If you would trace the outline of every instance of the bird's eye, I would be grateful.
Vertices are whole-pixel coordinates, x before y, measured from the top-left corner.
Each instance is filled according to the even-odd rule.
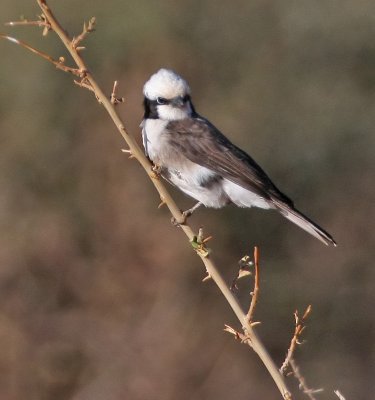
[[[157,99],[156,100],[159,105],[164,105],[168,103],[168,100],[162,97],[157,97]]]

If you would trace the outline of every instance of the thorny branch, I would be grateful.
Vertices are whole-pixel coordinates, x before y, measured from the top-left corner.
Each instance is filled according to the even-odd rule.
[[[250,257],[246,255],[239,262],[240,266],[240,270],[237,277],[234,280],[232,284],[231,289],[237,288],[236,285],[237,280],[242,277],[250,274],[248,267],[254,265],[254,288],[251,294],[251,300],[248,312],[246,315],[246,319],[250,325],[250,326],[254,327],[256,325],[260,324],[260,322],[253,322],[253,316],[254,314],[259,292],[259,253],[258,248],[256,245],[254,248],[254,262],[249,261]],[[225,331],[233,335],[235,339],[239,340],[243,343],[247,344],[251,347],[253,347],[252,342],[250,337],[243,333],[236,330],[229,325],[225,325],[224,331]]]
[[[254,262],[250,260],[250,256],[246,255],[240,259],[239,264],[239,270],[236,277],[234,278],[230,287],[232,291],[238,290],[237,284],[238,280],[252,274],[251,267],[254,267],[254,288],[250,293],[251,299],[246,317],[250,324],[252,323],[256,305],[258,300],[259,292],[259,249],[255,245],[253,254]]]
[[[295,323],[295,328],[293,336],[285,359],[280,369],[281,374],[285,374],[287,369],[294,354],[297,345],[301,344],[300,340],[299,340],[302,333],[305,329],[305,323],[307,318],[311,312],[312,308],[310,304],[306,309],[302,317],[300,319],[297,309],[294,313]]]
[[[302,317],[300,317],[297,310],[296,310],[294,314],[295,322],[295,328],[294,332],[285,360],[280,368],[280,372],[285,375],[288,369],[292,372],[289,373],[294,376],[298,381],[300,390],[311,400],[316,400],[313,394],[319,393],[323,391],[323,389],[312,389],[307,386],[305,379],[301,373],[299,368],[294,359],[294,354],[297,346],[302,344],[300,338],[306,327],[306,320],[310,314],[312,309],[310,304],[306,309]]]
[[[173,217],[178,221],[182,219],[183,215],[165,187],[153,170],[151,164],[135,141],[127,132],[123,122],[117,113],[114,107],[118,102],[123,102],[122,98],[116,96],[117,82],[115,82],[110,98],[107,97],[96,82],[81,56],[79,52],[85,48],[79,45],[88,34],[94,30],[95,22],[94,18],[84,25],[82,33],[72,39],[68,35],[57,20],[45,0],[36,0],[42,11],[38,21],[23,20],[9,23],[10,26],[23,25],[31,25],[43,27],[43,36],[51,30],[57,34],[69,52],[76,64],[76,69],[65,65],[65,60],[62,56],[57,60],[25,43],[7,35],[0,34],[0,36],[29,50],[50,62],[57,68],[81,78],[76,84],[93,92],[101,105],[105,108],[129,147],[124,152],[129,153],[129,157],[137,159],[147,173],[158,192],[161,200],[169,209]],[[205,245],[209,238],[204,238],[202,229],[196,236],[188,224],[182,224],[181,229],[189,239],[193,248],[204,264],[208,275],[217,285],[235,313],[241,324],[243,332],[239,332],[226,325],[226,330],[245,343],[251,346],[258,355],[268,370],[284,399],[289,400],[293,398],[287,387],[282,372],[289,366],[306,392],[310,390],[304,384],[304,379],[300,375],[292,357],[295,348],[298,343],[298,338],[304,327],[296,329],[300,322],[296,320],[296,328],[288,354],[284,363],[286,366],[279,371],[272,359],[254,331],[253,326],[258,324],[252,321],[258,295],[259,289],[258,250],[254,251],[255,271],[255,283],[249,310],[246,315],[239,303],[219,273]],[[306,312],[301,321],[307,316]]]
[[[73,38],[71,42],[72,47],[78,51],[84,50],[86,48],[82,47],[78,47],[78,44],[84,40],[87,35],[95,30],[95,27],[96,21],[95,17],[92,17],[89,21],[88,26],[84,21],[83,30],[79,36]]]
[[[36,0],[42,11],[42,15],[41,19],[47,24],[45,28],[50,27],[59,37],[69,52],[76,64],[77,68],[71,68],[64,65],[63,62],[57,62],[51,57],[16,39],[11,38],[6,35],[2,35],[2,37],[22,46],[36,54],[41,56],[62,70],[73,73],[81,78],[79,85],[93,92],[98,100],[104,107],[107,111],[129,147],[128,151],[141,165],[147,173],[158,192],[163,203],[167,205],[173,217],[177,220],[181,220],[183,215],[165,187],[152,170],[152,166],[134,139],[130,136],[126,130],[123,122],[117,113],[110,99],[106,97],[103,91],[96,82],[81,56],[77,48],[77,44],[82,41],[88,32],[88,28],[84,29],[83,33],[77,37],[75,41],[71,39],[59,23],[48,6],[45,0]],[[205,250],[204,242],[199,243],[195,238],[196,236],[188,224],[183,224],[181,227],[182,231],[187,235],[193,246],[194,240],[199,247],[195,249],[205,266],[207,273],[215,282],[225,297],[242,325],[245,336],[266,367],[276,384],[283,398],[290,400],[292,397],[286,385],[283,377],[279,372],[275,364],[254,331],[239,303],[232,293],[219,273],[214,263]]]

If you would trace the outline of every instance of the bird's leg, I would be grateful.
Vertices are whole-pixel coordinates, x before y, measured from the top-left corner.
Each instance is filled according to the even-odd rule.
[[[177,226],[180,225],[184,225],[186,222],[187,218],[191,216],[194,212],[194,211],[200,207],[203,203],[199,202],[198,202],[191,208],[182,212],[182,219],[179,221],[176,220],[176,218],[172,217],[172,221],[171,219],[172,224]]]
[[[182,214],[184,218],[184,222],[186,222],[186,219],[192,215],[196,209],[198,209],[202,204],[201,202],[197,202],[193,207],[189,209],[184,211]]]

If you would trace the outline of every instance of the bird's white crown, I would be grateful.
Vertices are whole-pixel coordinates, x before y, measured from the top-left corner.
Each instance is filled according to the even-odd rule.
[[[180,76],[172,70],[162,68],[150,77],[150,79],[145,83],[144,87],[143,92],[146,97],[151,100],[155,100],[159,97],[170,99],[180,96],[185,96],[186,94],[190,94],[190,88],[186,81]]]

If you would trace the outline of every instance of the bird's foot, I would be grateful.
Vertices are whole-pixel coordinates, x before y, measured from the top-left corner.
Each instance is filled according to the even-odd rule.
[[[161,175],[162,171],[162,167],[160,165],[154,164],[151,169],[152,173],[152,178],[157,179],[159,179]]]
[[[187,218],[192,214],[185,214],[185,212],[182,212],[182,217],[177,219],[178,218],[172,217],[171,220],[172,225],[179,227],[186,224]]]
[[[203,204],[199,202],[196,204],[191,208],[182,212],[182,217],[178,219],[177,219],[174,217],[173,216],[171,220],[172,224],[176,226],[185,225],[187,220],[194,212],[194,211],[202,205]]]

